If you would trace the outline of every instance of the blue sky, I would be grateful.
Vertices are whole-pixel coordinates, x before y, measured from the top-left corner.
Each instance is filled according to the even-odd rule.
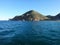
[[[0,20],[9,20],[7,19],[12,18],[17,15],[20,15],[26,12],[26,11],[33,10],[38,11],[38,12],[43,14],[44,15],[55,15],[59,13],[60,13],[60,0],[0,0]]]

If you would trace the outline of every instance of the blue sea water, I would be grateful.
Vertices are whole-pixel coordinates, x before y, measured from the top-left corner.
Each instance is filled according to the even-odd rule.
[[[0,45],[60,45],[60,21],[0,21]]]

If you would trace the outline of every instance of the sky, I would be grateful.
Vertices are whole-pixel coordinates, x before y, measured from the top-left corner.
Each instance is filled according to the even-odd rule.
[[[26,12],[30,10],[34,10],[46,16],[46,15],[50,15],[54,16],[58,14],[59,12],[60,14],[60,0],[0,0],[0,20],[7,20],[11,18],[12,18],[17,15],[21,15]]]

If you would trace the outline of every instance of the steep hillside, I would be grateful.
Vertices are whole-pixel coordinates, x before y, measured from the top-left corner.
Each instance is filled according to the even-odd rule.
[[[32,10],[29,11],[25,13],[20,16],[16,16],[12,19],[10,20],[22,20],[31,21],[35,20],[34,21],[46,20],[50,19],[49,18],[44,16],[36,11]]]

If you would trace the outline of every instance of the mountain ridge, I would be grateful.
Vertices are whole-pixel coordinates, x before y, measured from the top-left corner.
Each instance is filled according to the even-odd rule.
[[[37,21],[50,20],[60,20],[60,13],[55,16],[45,16],[42,14],[34,10],[29,10],[31,11],[28,11],[23,14],[19,16],[16,16],[13,18],[9,20],[21,20],[24,21],[22,20],[29,21]]]

